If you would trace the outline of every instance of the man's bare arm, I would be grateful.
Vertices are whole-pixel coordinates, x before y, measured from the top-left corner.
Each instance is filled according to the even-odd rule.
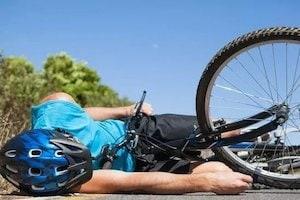
[[[132,116],[134,112],[134,109],[135,105],[130,105],[132,106],[116,107],[111,108],[103,107],[91,107],[85,108],[86,112],[95,120],[115,119]],[[153,110],[150,104],[144,103],[142,108],[141,111],[148,115],[151,115],[153,112]]]
[[[192,192],[213,192],[221,194],[237,194],[247,189],[252,181],[251,177],[238,173],[233,172],[211,173],[187,174],[176,174],[161,172],[125,172],[114,170],[97,170],[93,172],[93,178],[86,183],[74,189],[73,192],[92,193],[111,193],[134,192],[142,193],[163,194],[180,194]]]
[[[85,108],[86,112],[95,120],[115,119],[126,117],[128,117],[130,114],[130,110],[129,106],[127,107],[116,107],[112,108],[104,107],[91,107]]]

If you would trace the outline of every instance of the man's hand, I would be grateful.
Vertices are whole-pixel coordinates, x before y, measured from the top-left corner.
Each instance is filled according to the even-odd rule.
[[[217,194],[238,194],[250,188],[251,184],[253,181],[252,177],[250,176],[235,172],[215,172],[213,173],[206,173],[205,175],[207,176],[208,180],[209,191],[211,191]]]
[[[147,103],[144,102],[141,108],[141,112],[147,115],[153,115],[153,109],[151,105]],[[129,116],[129,117],[134,115],[136,111],[136,107],[139,107],[135,105],[137,104],[133,104],[133,105],[127,107],[127,114],[128,112],[127,116]]]

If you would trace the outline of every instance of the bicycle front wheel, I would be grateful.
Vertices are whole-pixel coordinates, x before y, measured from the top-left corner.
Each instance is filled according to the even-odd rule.
[[[214,150],[217,156],[221,157],[231,167],[243,173],[249,174],[253,176],[257,182],[279,188],[300,188],[300,68],[300,28],[277,27],[277,28],[262,29],[242,36],[229,43],[216,54],[206,68],[199,82],[196,99],[196,103],[197,117],[200,129],[207,133],[215,129],[214,124],[215,120],[223,119],[228,123],[236,122],[266,110],[274,105],[285,104],[288,108],[288,119],[275,130],[270,133],[265,134],[265,139],[259,138],[249,142],[226,147],[222,147]],[[252,119],[257,120],[256,124],[245,128],[241,130],[242,133],[270,122],[275,117],[270,117],[264,120]]]

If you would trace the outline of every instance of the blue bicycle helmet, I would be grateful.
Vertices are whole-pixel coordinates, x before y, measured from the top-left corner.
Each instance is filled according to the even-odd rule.
[[[71,135],[65,132],[58,130],[35,129],[23,132],[8,141],[0,151],[0,172],[2,176],[22,191],[35,195],[55,195],[67,192],[73,187],[86,182],[92,177],[92,160],[90,152],[85,146],[81,144]]]

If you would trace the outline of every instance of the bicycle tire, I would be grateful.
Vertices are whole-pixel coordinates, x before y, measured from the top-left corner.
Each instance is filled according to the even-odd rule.
[[[272,28],[261,29],[241,36],[229,43],[220,50],[219,50],[206,67],[199,82],[196,97],[196,111],[200,130],[207,134],[213,130],[211,121],[209,119],[208,107],[210,95],[212,89],[212,85],[216,78],[216,74],[218,74],[228,60],[238,53],[254,45],[261,43],[265,43],[274,41],[287,40],[295,41],[300,43],[300,28],[282,27],[274,27]],[[240,159],[231,154],[227,147],[220,147],[213,150],[218,158],[219,158],[233,169],[243,173],[252,175],[256,182],[278,188],[299,189],[300,187],[300,177],[293,178],[293,179],[281,177],[280,175],[264,173],[263,171],[257,170],[259,171],[254,170],[248,166]]]

